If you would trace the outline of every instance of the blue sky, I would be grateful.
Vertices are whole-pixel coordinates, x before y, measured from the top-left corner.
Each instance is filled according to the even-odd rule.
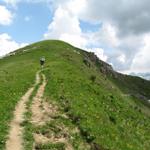
[[[41,40],[43,40],[43,35],[47,30],[47,28],[50,22],[52,21],[53,13],[50,8],[52,6],[48,6],[46,2],[33,3],[21,2],[15,7],[8,5],[6,6],[13,12],[15,17],[11,26],[1,26],[0,29],[0,33],[2,33],[6,32],[16,41],[20,43],[32,43]],[[97,23],[93,24],[82,20],[79,20],[81,29],[84,32],[94,32],[98,30],[101,26],[101,23]],[[5,4],[2,0],[0,0],[0,4],[2,5],[6,5]]]
[[[17,8],[11,8],[11,10],[13,10],[15,17],[13,23],[12,22],[11,26],[1,26],[0,29],[0,33],[2,33],[6,32],[15,40],[20,43],[24,42],[27,43],[31,43],[43,39],[43,35],[45,31],[46,33],[47,27],[52,18],[52,13],[51,13],[49,8],[46,5],[46,3],[35,3],[37,4],[31,3],[22,3],[18,5]]]
[[[56,39],[63,40],[77,47],[93,52],[101,59],[113,65],[114,69],[118,71],[127,73],[132,72],[150,72],[150,51],[149,53],[150,46],[149,42],[150,40],[150,4],[149,0],[138,1],[132,0],[132,4],[129,0],[109,0],[109,2],[101,0],[0,0],[0,56],[4,55],[14,50],[31,43],[46,39]]]
[[[102,26],[102,23],[94,23],[96,24],[88,22],[87,22],[83,20],[80,20],[80,26],[83,32],[89,32],[87,31],[91,32],[95,32],[99,30],[99,28],[103,27]]]

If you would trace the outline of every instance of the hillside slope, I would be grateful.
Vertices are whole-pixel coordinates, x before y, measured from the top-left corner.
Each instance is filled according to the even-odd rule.
[[[123,93],[129,96],[134,97],[134,98],[139,100],[144,104],[149,107],[150,105],[148,101],[150,98],[150,81],[139,77],[129,75],[125,75],[117,72],[113,70],[112,66],[106,63],[101,60],[99,60],[97,56],[92,53],[90,53],[84,52],[84,59],[85,57],[87,62],[88,60],[89,64],[91,60],[92,61],[98,69],[105,77],[106,78],[113,82]]]
[[[150,143],[150,112],[147,101],[150,97],[149,93],[150,89],[150,82],[139,78],[122,75],[115,72],[111,67],[111,66],[102,61],[98,60],[96,56],[91,53],[88,53],[63,42],[52,40],[50,41],[44,41],[36,43],[11,53],[10,56],[0,60],[0,149],[4,149],[6,139],[9,127],[9,123],[12,117],[12,113],[18,101],[21,97],[34,82],[34,78],[37,71],[40,70],[39,59],[41,56],[45,56],[46,60],[45,70],[41,71],[45,74],[47,81],[44,96],[46,100],[55,102],[60,109],[68,116],[70,121],[79,129],[82,137],[85,141],[91,145],[93,149],[126,150],[148,150]],[[73,143],[74,149],[78,149],[78,143]],[[140,100],[144,99],[144,105]],[[80,138],[74,137],[76,139],[80,140]]]

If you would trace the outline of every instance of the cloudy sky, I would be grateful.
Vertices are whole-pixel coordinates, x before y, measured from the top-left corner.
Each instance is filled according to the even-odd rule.
[[[0,0],[0,56],[31,43],[46,39],[56,39],[63,40],[70,43],[75,46],[94,52],[103,60],[113,65],[114,68],[118,71],[127,73],[132,72],[150,72],[150,0],[78,0]]]

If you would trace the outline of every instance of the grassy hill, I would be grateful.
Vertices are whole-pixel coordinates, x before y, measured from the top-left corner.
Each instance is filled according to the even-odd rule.
[[[45,56],[46,60],[45,69],[42,71],[45,75],[48,81],[44,95],[46,99],[54,101],[69,118],[72,123],[79,128],[83,139],[92,145],[94,145],[93,149],[124,150],[148,150],[150,147],[150,112],[147,101],[150,97],[150,82],[140,78],[123,75],[115,72],[109,65],[102,61],[98,60],[94,54],[86,52],[61,41],[49,40],[51,41],[44,41],[36,43],[16,51],[8,56],[0,60],[0,149],[4,149],[7,134],[9,127],[9,123],[12,117],[12,113],[17,102],[21,97],[34,82],[35,75],[38,70],[40,70],[39,59],[41,56]],[[144,100],[144,103],[141,102],[140,100]],[[73,149],[77,149],[75,145]]]

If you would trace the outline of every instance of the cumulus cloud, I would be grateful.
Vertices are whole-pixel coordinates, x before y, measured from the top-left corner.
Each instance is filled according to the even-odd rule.
[[[130,34],[139,34],[149,32],[150,30],[149,26],[150,22],[150,1],[148,0],[141,0],[143,1],[137,0],[113,0],[109,0],[105,1],[101,0],[90,0],[86,2],[86,8],[84,12],[81,17],[84,19],[91,21],[95,21],[110,22],[119,29],[118,31],[120,35],[124,36]]]
[[[81,48],[81,47],[83,48],[86,44],[87,41],[86,40],[83,35],[80,27],[80,23],[77,17],[69,12],[69,10],[65,9],[61,6],[59,6],[56,10],[54,14],[53,21],[49,24],[48,28],[48,32],[44,34],[44,38],[46,39],[50,38],[53,39],[57,39],[64,40],[72,44]]]
[[[106,1],[100,0],[53,0],[38,0],[34,1],[30,0],[2,0],[6,3],[11,4],[16,4],[20,2],[28,2],[32,3],[47,2],[51,4],[51,6],[55,7],[56,8],[61,5],[62,6],[67,9],[70,13],[77,15],[78,15],[78,18],[92,22],[92,21],[99,22],[107,22],[111,23],[119,29],[118,31],[120,35],[135,34],[139,34],[149,32],[150,30],[149,26],[150,22],[150,1],[148,0],[141,0],[143,1],[137,0],[110,0]]]
[[[149,34],[145,36],[144,39],[144,48],[143,46],[141,50],[140,48],[140,50],[135,56],[133,60],[133,62],[131,66],[130,70],[136,72],[136,73],[141,72],[150,72],[150,58],[149,60],[150,56],[150,41],[149,43],[150,39],[150,34]]]
[[[2,33],[4,34],[0,34],[0,56],[3,56],[19,48],[23,47],[27,45],[27,43],[18,43],[11,38],[7,33]]]
[[[4,6],[0,5],[0,25],[10,25],[12,23],[13,17],[12,13]]]
[[[89,52],[94,52],[98,57],[99,58],[104,61],[106,62],[108,58],[104,52],[105,51],[101,48],[94,48],[90,49],[84,49]]]
[[[107,62],[112,63],[115,68],[116,69],[120,71],[126,70],[130,70],[132,66],[136,66],[135,60],[136,60],[138,55],[142,53],[143,55],[143,59],[144,59],[144,54],[146,54],[150,57],[150,54],[146,52],[145,48],[149,44],[145,44],[147,43],[142,41],[144,41],[145,34],[149,33],[150,31],[150,1],[146,0],[142,1],[138,1],[132,0],[131,1],[117,0],[116,1],[112,0],[105,1],[99,0],[88,0],[90,1],[86,1],[85,5],[84,10],[80,13],[79,18],[90,22],[101,22],[103,25],[101,29],[95,33],[92,33],[92,36],[93,42],[99,43],[100,46],[104,47],[107,52],[108,57]],[[148,59],[149,58],[145,57],[146,61],[145,65],[146,67],[148,63]],[[137,64],[137,68],[139,67]],[[148,37],[150,36],[149,34]],[[144,60],[142,61],[145,62]],[[143,67],[144,69],[144,64]]]

